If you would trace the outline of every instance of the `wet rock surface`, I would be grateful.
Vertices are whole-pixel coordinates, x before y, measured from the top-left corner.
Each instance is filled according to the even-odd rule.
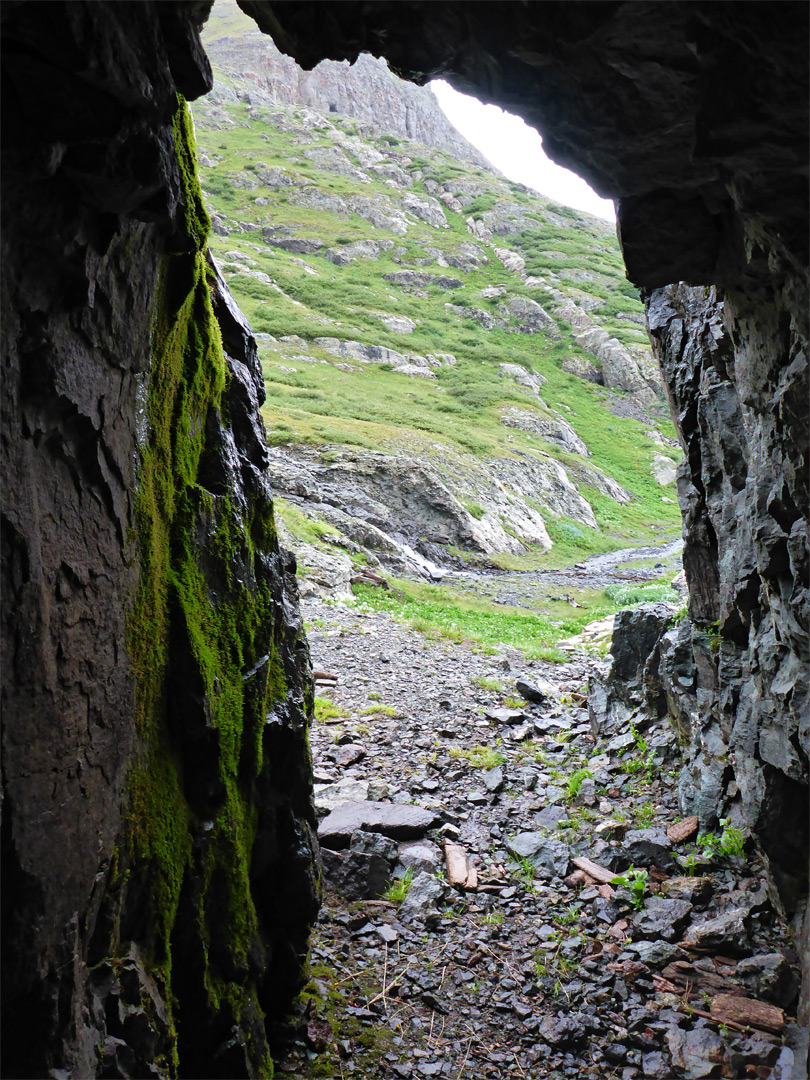
[[[326,852],[327,899],[312,938],[310,990],[331,1031],[316,1053],[303,1016],[278,1033],[277,1073],[284,1076],[432,1077],[695,1077],[739,1074],[739,1061],[755,1061],[763,1077],[781,1076],[774,1063],[792,1058],[801,1036],[795,1023],[797,953],[785,944],[785,925],[766,897],[765,868],[749,840],[744,857],[704,856],[687,821],[685,841],[669,840],[666,830],[679,820],[677,780],[680,757],[676,730],[667,721],[635,713],[642,737],[623,713],[593,735],[584,691],[590,675],[604,678],[608,663],[579,648],[560,666],[528,661],[512,648],[490,656],[462,645],[433,642],[388,617],[310,598],[304,606],[315,667],[339,677],[317,689],[340,713],[314,724],[312,744],[317,779],[366,785],[374,794],[364,814],[355,800],[344,812],[363,827],[352,834],[350,851]],[[706,1018],[713,1000],[731,994],[784,1010],[783,1030],[741,1030]],[[360,890],[329,881],[334,859],[361,852],[386,861],[393,891],[357,898],[368,881],[359,867]],[[397,843],[386,837],[378,805],[434,822],[419,839]],[[465,886],[449,885],[450,852],[455,860],[460,848],[474,873]],[[543,690],[516,708],[517,680]],[[348,745],[363,745],[363,758],[341,766],[341,750]],[[325,837],[340,808],[321,821],[321,842],[339,846]],[[632,887],[636,871],[645,875],[641,894]],[[630,885],[609,884],[621,872]],[[517,743],[510,732],[529,728]],[[577,869],[590,866],[603,880]]]

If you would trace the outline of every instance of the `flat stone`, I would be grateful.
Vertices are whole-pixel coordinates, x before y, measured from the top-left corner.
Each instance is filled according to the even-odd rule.
[[[678,946],[661,940],[642,940],[635,942],[627,943],[626,950],[635,953],[639,961],[651,967],[662,967],[671,962],[679,959],[683,960],[688,959],[688,954]]]
[[[545,807],[544,809],[534,816],[533,821],[541,828],[550,831],[556,829],[558,822],[567,818],[567,811],[560,805],[553,804]]]
[[[356,829],[381,833],[393,839],[401,840],[420,837],[429,829],[439,824],[441,820],[435,812],[417,806],[367,801],[363,802],[348,802],[335,808],[319,826],[318,837],[322,845],[337,850],[348,846]]]
[[[526,713],[521,710],[502,708],[498,708],[485,711],[483,717],[494,722],[512,725],[517,725],[526,719]]]
[[[355,803],[367,800],[369,792],[369,785],[368,781],[346,778],[335,783],[323,785],[315,785],[314,792],[315,806],[317,810],[333,811],[338,807],[348,803]]]

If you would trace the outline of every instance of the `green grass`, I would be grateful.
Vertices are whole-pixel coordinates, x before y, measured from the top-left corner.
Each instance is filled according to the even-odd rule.
[[[402,715],[396,708],[382,703],[374,703],[367,706],[361,710],[361,715],[383,715],[389,717],[398,717]]]
[[[382,898],[392,903],[398,904],[402,902],[409,893],[413,881],[414,873],[413,868],[408,868],[403,877],[392,882],[388,888],[383,894]]]
[[[331,719],[343,717],[347,715],[346,711],[327,698],[316,696],[314,700],[314,711],[315,719],[322,722]]]
[[[504,427],[498,415],[504,406],[531,406],[537,399],[500,373],[499,363],[514,363],[544,375],[543,402],[562,413],[590,448],[589,463],[605,471],[635,496],[625,507],[581,484],[580,493],[592,504],[600,532],[542,511],[554,546],[551,552],[498,557],[504,566],[560,565],[679,527],[678,507],[663,501],[650,467],[656,448],[637,421],[605,412],[606,391],[561,370],[563,360],[579,351],[563,325],[561,338],[515,333],[505,328],[486,331],[447,310],[446,304],[485,308],[496,314],[499,302],[481,298],[480,289],[507,281],[511,295],[527,295],[551,304],[543,289],[527,289],[493,257],[473,272],[412,263],[437,246],[450,256],[471,240],[464,219],[472,213],[486,217],[505,201],[516,205],[529,227],[498,242],[522,251],[531,274],[586,269],[595,279],[575,282],[575,288],[605,301],[598,312],[609,332],[626,341],[642,340],[634,324],[617,318],[643,312],[637,293],[625,278],[618,244],[609,226],[435,151],[396,137],[377,138],[375,145],[396,162],[409,155],[411,171],[419,167],[436,182],[473,177],[488,189],[460,214],[447,210],[448,230],[436,230],[421,221],[412,221],[404,238],[375,227],[358,215],[297,206],[292,202],[298,189],[242,188],[240,176],[258,182],[264,166],[276,168],[345,200],[355,194],[398,202],[399,194],[375,178],[368,185],[317,167],[307,156],[309,148],[336,145],[327,135],[302,128],[302,110],[289,107],[248,110],[242,103],[221,105],[235,123],[218,131],[206,126],[206,101],[195,104],[199,145],[215,164],[200,171],[211,208],[241,223],[242,231],[211,239],[232,291],[257,332],[278,337],[298,334],[308,345],[306,352],[283,343],[261,342],[260,351],[268,394],[263,413],[271,445],[345,445],[390,452],[405,448],[462,472],[522,453],[548,455],[569,466],[577,460],[534,434]],[[405,353],[453,352],[458,364],[437,370],[435,379],[408,378],[373,363],[348,372],[335,367],[336,358],[311,344],[319,335],[383,345]],[[429,284],[421,296],[384,280],[384,275],[406,267],[460,278],[464,287],[449,291]],[[270,246],[261,231],[267,223],[324,241],[321,253],[299,257]],[[322,256],[326,248],[344,249],[353,241],[390,239],[397,246],[376,259],[359,259],[338,268]],[[330,534],[283,502],[279,509],[288,528],[301,540],[318,543]],[[418,323],[412,335],[390,334],[379,319],[379,313],[407,315]],[[484,502],[471,491],[462,501],[473,519],[484,517]],[[347,133],[357,128],[353,120],[331,117]],[[664,414],[656,424],[666,435],[675,434]],[[492,633],[479,628],[481,644],[491,642]],[[466,636],[471,616],[458,632]],[[253,261],[240,263],[233,251]]]
[[[504,763],[505,759],[503,755],[491,747],[478,746],[466,749],[452,746],[449,750],[449,756],[456,760],[464,760],[470,767],[488,770]]]

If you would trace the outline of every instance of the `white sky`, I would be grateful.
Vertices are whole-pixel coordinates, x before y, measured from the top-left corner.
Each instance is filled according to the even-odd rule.
[[[541,135],[521,119],[491,104],[484,105],[474,98],[460,93],[441,79],[429,83],[443,112],[458,131],[487,157],[508,179],[534,189],[552,200],[610,221],[615,221],[613,202],[601,198],[576,174],[552,162],[543,151]]]

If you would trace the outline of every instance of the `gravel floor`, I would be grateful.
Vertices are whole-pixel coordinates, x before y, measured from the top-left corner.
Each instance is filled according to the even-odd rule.
[[[581,651],[564,666],[527,662],[513,649],[488,657],[465,645],[432,642],[386,616],[310,599],[305,603],[314,668],[339,676],[336,686],[316,690],[338,713],[313,724],[312,743],[319,817],[345,801],[387,802],[404,816],[421,806],[434,821],[407,840],[393,841],[366,827],[352,834],[351,848],[325,854],[325,902],[311,941],[311,981],[293,1021],[277,1033],[277,1074],[296,1077],[486,1078],[776,1076],[786,1078],[800,1034],[788,1015],[795,1002],[795,955],[787,944],[786,929],[769,903],[755,853],[704,860],[689,842],[671,844],[662,832],[677,822],[677,744],[667,724],[652,726],[592,733],[587,704],[588,676],[605,672],[606,663]],[[778,1035],[705,1017],[720,991],[755,1000],[785,1027]],[[648,863],[638,910],[631,889],[571,880],[572,858],[584,855],[613,870]],[[473,889],[448,885],[444,845],[459,845],[478,882]],[[408,865],[415,874],[406,899],[380,900],[380,877],[397,881]],[[539,688],[542,704],[528,705],[515,694],[519,676]],[[691,851],[694,860],[685,871],[672,858]]]

